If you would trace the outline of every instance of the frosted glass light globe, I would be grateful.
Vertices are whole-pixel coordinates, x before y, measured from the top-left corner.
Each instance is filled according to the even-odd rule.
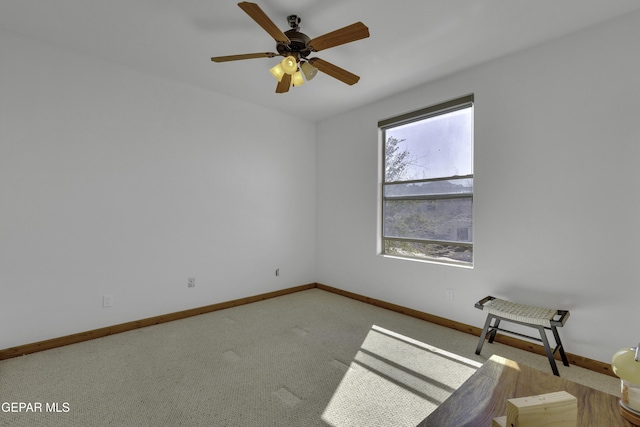
[[[294,56],[287,56],[282,60],[281,64],[284,71],[286,73],[291,75],[297,71],[297,62]]]

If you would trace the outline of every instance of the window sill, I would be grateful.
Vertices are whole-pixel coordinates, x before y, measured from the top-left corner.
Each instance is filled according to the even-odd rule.
[[[439,265],[457,267],[467,269],[474,269],[474,265],[472,264],[459,263],[454,261],[450,262],[432,259],[426,259],[406,257],[384,254],[379,254],[380,257],[385,258],[406,261],[411,261],[423,263]]]

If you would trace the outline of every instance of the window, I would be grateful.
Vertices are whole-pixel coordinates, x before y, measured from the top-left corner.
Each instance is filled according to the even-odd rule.
[[[473,191],[473,94],[465,97],[378,122],[383,137],[382,228],[381,254],[466,265],[473,264],[472,215]]]

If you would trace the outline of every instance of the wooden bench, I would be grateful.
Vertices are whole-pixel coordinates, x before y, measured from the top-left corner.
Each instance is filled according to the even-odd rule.
[[[485,339],[489,333],[489,343],[493,343],[496,333],[500,331],[534,340],[542,343],[543,345],[554,375],[560,376],[556,364],[554,356],[559,351],[564,366],[570,366],[556,327],[563,327],[569,316],[569,310],[555,310],[520,304],[496,298],[492,296],[488,296],[475,303],[475,307],[488,312],[486,321],[475,353],[479,355],[483,346]],[[535,337],[500,328],[500,321],[505,321],[527,326],[537,329],[540,334],[540,338]],[[552,351],[545,330],[552,330],[556,345]]]

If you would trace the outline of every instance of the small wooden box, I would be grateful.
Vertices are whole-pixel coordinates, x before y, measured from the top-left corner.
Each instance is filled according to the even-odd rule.
[[[507,408],[506,425],[517,427],[536,427],[548,425],[552,425],[555,427],[577,427],[577,398],[564,391],[557,392],[528,397],[509,399],[507,401]]]
[[[492,423],[492,427],[506,427],[506,416],[501,416],[503,417],[499,417],[493,418]]]

